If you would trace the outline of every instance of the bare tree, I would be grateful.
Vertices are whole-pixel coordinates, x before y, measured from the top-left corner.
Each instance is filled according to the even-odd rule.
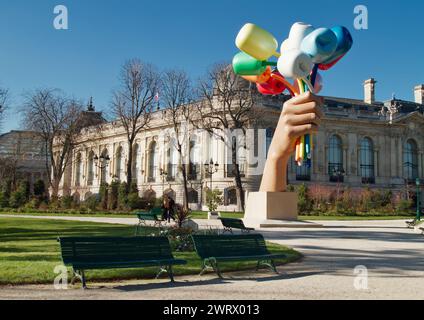
[[[188,76],[184,71],[176,70],[171,70],[164,73],[162,81],[162,100],[164,101],[166,109],[164,119],[172,128],[175,138],[175,148],[178,152],[181,163],[181,171],[183,180],[184,198],[184,209],[188,210],[188,185],[187,164],[190,164],[190,157],[185,156],[184,150],[185,144],[187,141],[187,126],[190,125],[190,105],[192,94],[192,87]]]
[[[79,124],[82,108],[82,104],[73,99],[67,98],[61,91],[53,89],[41,89],[25,95],[25,102],[22,111],[24,118],[24,124],[28,129],[33,130],[39,134],[45,144],[46,151],[46,169],[48,173],[52,199],[57,199],[59,190],[60,182],[72,157],[72,153],[78,133],[81,128]]]
[[[1,130],[1,125],[4,118],[5,112],[7,107],[7,103],[9,95],[9,91],[7,89],[1,88],[0,89],[0,128]]]
[[[11,190],[15,190],[16,188],[17,183],[18,163],[18,158],[14,155],[8,155],[10,156],[0,158],[0,187],[1,189],[3,183],[10,183]]]
[[[128,147],[127,177],[127,192],[129,192],[132,180],[133,149],[136,137],[143,129],[147,127],[151,119],[151,115],[154,107],[154,101],[160,82],[159,76],[155,69],[152,65],[144,63],[137,59],[131,59],[122,66],[120,77],[121,87],[113,93],[112,110],[115,117],[119,119],[126,132]]]
[[[225,135],[228,131],[241,130],[246,134],[246,130],[254,122],[257,115],[254,109],[254,92],[251,88],[248,82],[236,75],[228,64],[216,64],[210,69],[205,77],[199,81],[198,87],[200,100],[197,106],[198,115],[197,122],[203,128],[216,136],[231,148],[232,162],[232,172],[234,176],[236,185],[239,208],[244,211],[245,205],[244,194],[238,157],[237,146],[234,146],[232,141],[228,142]]]

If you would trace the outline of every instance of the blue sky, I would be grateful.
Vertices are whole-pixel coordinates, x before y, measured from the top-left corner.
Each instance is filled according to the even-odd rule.
[[[333,69],[323,74],[325,89],[321,94],[355,98],[363,98],[362,82],[367,78],[374,77],[378,80],[377,89],[377,100],[387,100],[394,92],[399,99],[413,100],[413,86],[424,82],[424,42],[421,38],[423,3],[411,0],[395,1],[356,1],[304,0],[294,5],[287,1],[215,0],[211,1],[189,0],[172,1],[114,0],[13,0],[0,0],[0,85],[10,89],[12,96],[11,108],[3,126],[3,131],[20,128],[19,118],[16,113],[25,91],[43,87],[59,88],[76,97],[86,100],[93,95],[96,107],[106,110],[110,104],[111,92],[118,84],[117,77],[121,64],[130,58],[138,57],[163,69],[174,67],[184,69],[196,80],[214,62],[230,60],[237,51],[233,41],[239,29],[245,22],[253,22],[272,32],[280,42],[286,38],[291,25],[298,21],[308,22],[316,26],[330,27],[343,24],[351,30],[355,41],[352,51]],[[60,31],[53,29],[53,8],[60,4],[66,5],[69,11],[69,31]],[[353,8],[359,4],[367,5],[369,12],[369,30],[356,31],[353,27]]]

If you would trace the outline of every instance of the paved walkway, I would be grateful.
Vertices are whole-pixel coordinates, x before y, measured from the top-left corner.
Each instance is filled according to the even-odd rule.
[[[171,285],[165,281],[137,281],[101,284],[91,284],[91,289],[86,291],[74,290],[55,291],[51,285],[45,286],[0,287],[0,298],[13,299],[32,298],[43,299],[214,299],[218,300],[251,299],[404,299],[424,299],[424,236],[413,230],[406,229],[404,221],[323,221],[324,229],[270,229],[261,231],[268,240],[293,247],[306,255],[302,262],[280,267],[281,275],[276,276],[266,272],[255,274],[250,272],[227,274],[225,280],[219,280],[213,275],[204,276],[177,277],[177,284]],[[356,277],[354,270],[357,265],[364,265],[368,271],[367,283]],[[105,222],[107,218],[77,218]],[[366,289],[355,288],[355,283],[368,285]]]

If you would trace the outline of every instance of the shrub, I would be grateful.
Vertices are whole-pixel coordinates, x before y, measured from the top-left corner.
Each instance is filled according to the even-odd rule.
[[[118,198],[119,186],[119,182],[115,180],[110,185],[108,189],[107,202],[107,209],[112,210],[116,210],[118,207]]]
[[[24,199],[24,203],[28,201],[29,200],[31,195],[30,188],[30,182],[27,180],[21,180],[18,184],[17,192],[18,190],[22,195]]]
[[[66,209],[71,209],[73,207],[74,201],[74,200],[72,196],[64,196],[60,199],[61,205],[60,203],[61,208]]]
[[[138,193],[130,193],[128,196],[127,200],[127,204],[128,206],[131,210],[142,209],[145,207],[145,201],[139,197]]]
[[[100,203],[100,200],[98,195],[91,195],[91,196],[87,198],[84,202],[84,206],[90,211],[96,211]]]
[[[40,199],[36,197],[32,197],[29,202],[26,203],[24,208],[27,210],[39,209],[41,203]]]
[[[37,180],[34,184],[34,195],[38,197],[42,197],[45,196],[46,191],[46,187],[45,184],[43,180]]]
[[[12,208],[18,208],[22,206],[26,203],[27,199],[25,194],[22,190],[18,190],[16,191],[11,193],[9,204]]]
[[[9,179],[5,179],[5,180],[1,182],[0,187],[0,191],[4,193],[7,198],[9,198],[11,194],[12,190],[12,181]]]
[[[312,211],[313,205],[312,201],[309,196],[309,192],[308,188],[305,183],[298,187],[298,204],[299,212],[302,214],[308,214]]]
[[[401,199],[396,206],[396,213],[400,214],[404,214],[411,213],[412,211],[413,201],[410,199]]]
[[[213,190],[208,189],[206,195],[206,200],[209,211],[212,212],[216,211],[218,207],[219,206],[223,204],[223,192],[217,189]]]
[[[190,252],[194,251],[194,245],[192,241],[191,235],[193,234],[193,230],[189,228],[179,228],[176,227],[160,231],[160,236],[165,236],[169,239],[171,247],[173,251],[186,252]]]
[[[180,205],[176,205],[175,207],[174,218],[179,228],[182,228],[183,223],[190,219],[190,211],[185,209],[184,208],[184,207]]]
[[[120,209],[124,209],[128,208],[128,200],[127,183],[125,182],[123,182],[119,184],[118,195],[118,208]]]
[[[99,199],[102,209],[106,210],[107,208],[108,210],[108,203],[109,203],[108,199],[109,195],[108,188],[108,184],[106,183],[102,183],[100,186],[99,193],[100,199]]]
[[[137,183],[133,182],[132,184],[131,182],[130,191],[130,195],[131,193],[135,193],[139,194],[139,192],[138,188]]]
[[[8,194],[4,191],[0,191],[0,208],[7,208],[9,205],[9,198]]]

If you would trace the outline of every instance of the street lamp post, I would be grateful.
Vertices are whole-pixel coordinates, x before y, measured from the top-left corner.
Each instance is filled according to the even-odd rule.
[[[93,158],[95,166],[100,169],[101,172],[100,177],[100,183],[103,183],[103,170],[107,168],[109,165],[111,159],[110,159],[109,155],[103,156],[105,155],[101,155],[100,158],[96,155]]]
[[[205,173],[209,174],[210,175],[211,183],[211,190],[213,190],[213,175],[218,172],[219,168],[219,164],[217,163],[213,163],[215,162],[211,159],[212,160],[208,163],[205,163],[204,165]]]
[[[416,180],[417,191],[416,195],[417,199],[417,212],[416,219],[417,221],[421,221],[421,216],[420,199],[420,180],[418,177]]]

